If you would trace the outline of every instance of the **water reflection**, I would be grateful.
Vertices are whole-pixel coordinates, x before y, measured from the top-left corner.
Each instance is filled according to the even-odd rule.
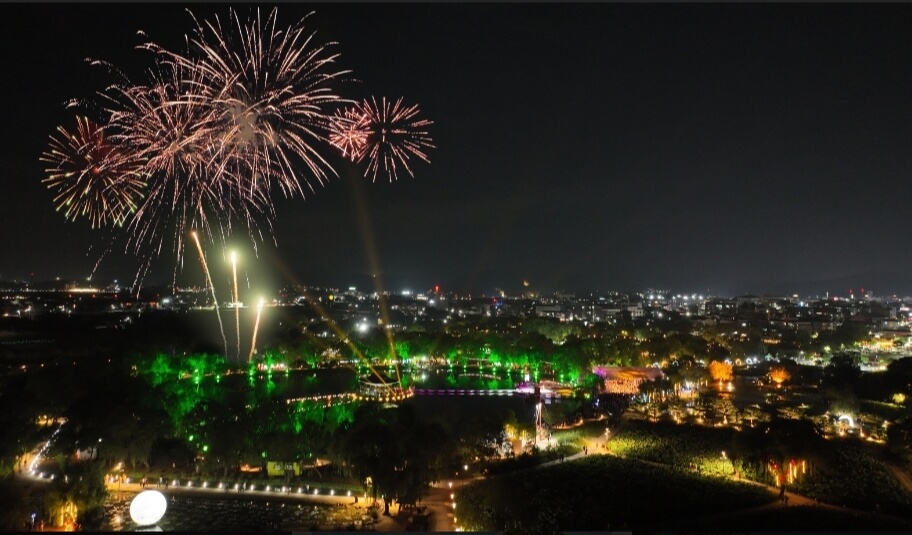
[[[290,529],[321,530],[332,529],[337,530],[358,529],[364,511],[349,506],[320,505],[300,503],[287,503],[266,499],[243,499],[207,498],[173,495],[168,497],[168,508],[164,517],[157,525],[164,531],[254,531]],[[135,493],[114,492],[105,502],[106,520],[102,529],[106,531],[136,531],[142,529],[130,519],[129,506]]]

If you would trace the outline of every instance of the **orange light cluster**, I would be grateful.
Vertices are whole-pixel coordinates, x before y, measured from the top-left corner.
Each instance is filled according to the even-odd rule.
[[[805,460],[797,461],[795,459],[791,459],[785,470],[785,474],[780,473],[779,466],[775,463],[769,463],[769,469],[776,485],[781,485],[783,482],[783,477],[788,484],[792,484],[802,475],[807,474],[807,464]]]

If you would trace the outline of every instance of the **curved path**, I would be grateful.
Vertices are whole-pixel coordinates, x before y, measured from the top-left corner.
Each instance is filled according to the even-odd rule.
[[[189,487],[185,485],[177,485],[159,486],[157,481],[143,486],[139,482],[121,483],[106,483],[107,489],[112,492],[138,493],[144,490],[157,490],[169,498],[173,496],[205,496],[213,498],[260,499],[264,499],[294,503],[306,503],[362,509],[361,517],[367,517],[371,502],[360,497],[355,504],[355,496],[316,494],[305,492],[298,493],[296,488],[289,489],[285,492],[258,490],[239,490],[234,488],[202,487]],[[474,479],[455,479],[434,484],[420,504],[430,513],[428,531],[451,532],[455,530],[453,499],[450,497],[459,487]],[[399,505],[392,505],[390,517],[381,514],[369,529],[384,532],[405,532],[412,511],[400,509]],[[45,483],[49,483],[51,479],[40,477],[27,469],[17,473],[17,477],[24,481]],[[280,528],[291,530],[309,531],[311,527],[287,525]],[[62,531],[61,526],[46,526],[44,531]],[[37,448],[28,458],[34,458],[38,452]]]
[[[157,483],[147,484],[144,488],[139,482],[123,483],[114,482],[105,484],[110,492],[138,493],[144,490],[157,490],[168,498],[175,496],[204,496],[213,498],[256,499],[283,501],[291,503],[305,503],[354,508],[363,510],[361,517],[367,517],[370,501],[359,498],[356,504],[354,496],[336,495],[316,495],[304,492],[298,494],[297,489],[290,489],[285,492],[258,490],[239,491],[233,488],[229,489],[214,487],[205,488],[170,485],[161,487]],[[400,520],[392,516],[388,517],[380,515],[371,528],[376,531],[404,531],[407,517]],[[50,483],[51,479],[43,478],[27,470],[16,473],[19,479],[31,482]],[[282,526],[283,529],[299,529],[309,532],[310,526]],[[61,526],[46,526],[44,531],[61,531]]]

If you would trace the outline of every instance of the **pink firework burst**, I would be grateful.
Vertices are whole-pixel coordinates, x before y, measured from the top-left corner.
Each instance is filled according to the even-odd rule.
[[[367,157],[368,165],[365,175],[372,174],[374,182],[381,171],[388,176],[390,181],[398,179],[398,168],[402,167],[410,176],[415,177],[409,164],[410,157],[414,156],[425,162],[430,163],[426,150],[434,147],[433,142],[426,128],[434,122],[419,118],[419,105],[404,106],[402,97],[393,102],[384,97],[379,102],[373,97],[363,101],[357,106],[357,110],[367,117],[367,145],[360,159]]]
[[[337,111],[330,121],[330,130],[328,138],[329,143],[341,151],[343,157],[355,162],[361,159],[367,144],[369,133],[369,117],[357,107]]]

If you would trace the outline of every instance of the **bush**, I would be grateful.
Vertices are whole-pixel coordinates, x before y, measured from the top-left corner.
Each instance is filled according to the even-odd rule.
[[[827,449],[823,452],[825,461],[819,468],[807,477],[799,479],[793,486],[794,491],[818,499],[824,502],[869,510],[877,508],[886,513],[890,513],[912,518],[912,497],[901,485],[893,474],[866,449],[864,444],[848,440],[840,440],[827,443]]]

